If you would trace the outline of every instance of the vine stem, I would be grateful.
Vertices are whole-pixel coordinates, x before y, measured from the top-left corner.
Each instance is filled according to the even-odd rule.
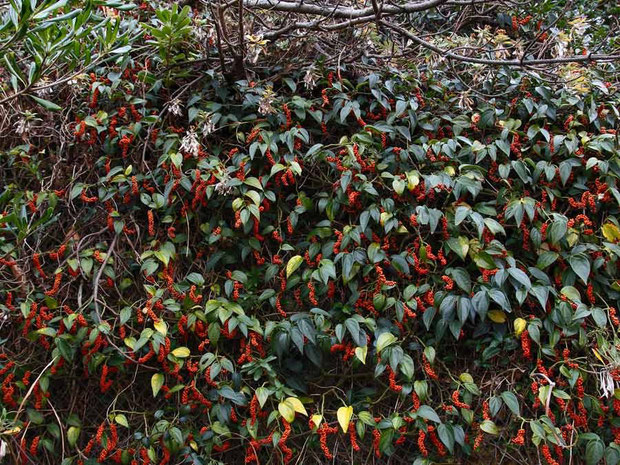
[[[103,322],[99,309],[98,297],[99,283],[108,260],[112,255],[119,235],[115,235],[113,240],[106,254],[105,262],[101,266],[98,272],[94,282],[93,294],[93,298],[95,309],[99,321],[99,323]]]

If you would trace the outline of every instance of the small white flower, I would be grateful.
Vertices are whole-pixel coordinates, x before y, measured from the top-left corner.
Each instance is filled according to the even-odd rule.
[[[15,124],[15,130],[18,135],[23,135],[28,133],[30,128],[30,124],[28,120],[26,118],[22,117]]]
[[[470,110],[473,108],[473,100],[469,97],[467,93],[461,93],[461,95],[459,99],[458,105],[461,109]]]
[[[570,34],[575,37],[579,37],[579,38],[583,37],[587,29],[591,27],[586,17],[584,16],[580,16],[568,22],[572,27]]]
[[[206,136],[212,133],[215,129],[215,125],[212,120],[212,115],[208,113],[203,117],[203,120],[201,124],[201,131],[204,136]]]
[[[259,103],[259,107],[258,112],[262,115],[275,114],[276,110],[272,104],[275,98],[275,94],[271,87],[267,87],[263,94]]]
[[[169,110],[173,115],[180,116],[182,115],[182,110],[181,101],[177,98],[176,98],[169,102]]]
[[[182,140],[180,149],[191,154],[195,157],[199,155],[200,144],[197,137],[195,132],[193,130],[189,130],[185,135]]]
[[[3,311],[1,312],[0,313],[0,328],[4,327],[5,323],[6,324],[10,326],[11,325],[11,321],[7,312]],[[1,444],[0,447],[0,460],[2,457]]]
[[[48,96],[54,93],[53,85],[49,87],[47,87],[40,89],[36,89],[35,92],[38,96],[43,98],[44,97]],[[50,81],[48,78],[44,77],[39,82],[39,87],[47,85]]]
[[[609,369],[602,369],[598,374],[600,387],[603,393],[603,396],[607,398],[614,395],[615,387],[614,381]]]
[[[235,188],[231,186],[227,183],[230,178],[224,178],[221,180],[214,186],[215,192],[221,195],[227,196],[232,194]]]
[[[316,86],[317,78],[317,74],[316,74],[313,66],[312,66],[307,69],[307,70],[303,79],[304,84],[306,88],[310,90],[314,88]]]

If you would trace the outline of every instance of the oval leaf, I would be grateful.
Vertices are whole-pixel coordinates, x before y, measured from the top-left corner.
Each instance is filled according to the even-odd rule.
[[[294,421],[295,415],[295,411],[293,407],[289,402],[285,401],[284,402],[280,402],[278,406],[278,410],[282,416],[286,421],[290,423]]]
[[[347,433],[349,425],[353,412],[353,406],[348,406],[346,407],[340,407],[337,412],[337,417],[339,424],[341,427],[343,432]]]
[[[299,413],[305,416],[307,416],[307,412],[304,406],[300,400],[298,398],[294,397],[289,397],[284,401],[287,402],[291,405],[295,412]]]
[[[395,336],[389,332],[385,332],[380,335],[379,336],[377,340],[377,352],[379,353],[385,348],[392,344],[397,340]]]
[[[153,395],[153,397],[156,397],[157,395],[164,383],[164,375],[161,373],[157,373],[152,376],[151,380],[151,384]]]
[[[517,318],[513,323],[516,336],[519,337],[524,330],[525,330],[527,323],[523,318]]]
[[[190,350],[186,347],[178,347],[172,351],[172,355],[178,358],[185,358],[189,356],[190,354]]]
[[[435,410],[431,407],[427,405],[421,405],[417,411],[417,415],[423,418],[437,423],[441,423],[441,421]]]
[[[296,255],[291,258],[288,262],[286,268],[286,272],[287,278],[297,270],[301,264],[303,260],[302,256],[298,255]]]
[[[154,328],[165,337],[167,334],[167,326],[165,322],[161,319],[160,320],[154,323]]]
[[[499,310],[492,310],[488,312],[488,316],[490,320],[496,323],[504,323],[506,320],[506,315],[503,311]]]
[[[311,420],[317,428],[319,427],[322,421],[322,415],[318,414],[314,414],[313,416],[312,414]]]
[[[490,420],[486,420],[481,423],[480,428],[483,431],[489,434],[495,435],[499,434],[499,430],[495,423]]]
[[[361,364],[365,364],[368,349],[368,345],[363,347],[356,347],[355,350],[355,356],[363,363]]]

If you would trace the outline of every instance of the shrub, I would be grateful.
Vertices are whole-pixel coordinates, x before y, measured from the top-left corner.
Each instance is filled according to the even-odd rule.
[[[162,78],[157,66],[169,66],[176,50],[160,46],[166,24],[184,40],[188,18],[176,9],[158,12],[149,33],[160,51],[158,62],[132,60],[129,54],[76,82],[67,122],[54,125],[61,134],[38,138],[34,112],[25,120],[27,140],[0,153],[6,184],[0,198],[0,308],[3,312],[1,365],[4,438],[15,463],[170,463],[363,462],[427,463],[460,460],[493,460],[494,448],[519,463],[534,463],[541,454],[547,463],[618,463],[620,457],[617,332],[618,327],[619,190],[617,88],[596,78],[589,93],[554,87],[521,72],[499,71],[496,85],[506,96],[464,102],[459,81],[432,69],[360,73],[347,66],[287,72],[273,79],[227,83],[215,73],[205,75],[198,86],[175,86],[173,74]],[[54,103],[31,110],[53,124]]]

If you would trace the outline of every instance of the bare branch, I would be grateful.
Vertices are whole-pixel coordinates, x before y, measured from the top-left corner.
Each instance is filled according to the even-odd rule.
[[[338,18],[352,19],[370,16],[374,17],[375,11],[373,7],[361,8],[342,7],[334,8],[330,6],[323,6],[309,3],[286,1],[258,0],[244,0],[244,7],[250,9],[264,9],[274,11],[305,14]],[[471,5],[471,1],[426,0],[422,2],[412,2],[401,5],[384,5],[381,10],[382,14],[398,14],[419,12],[431,9],[444,4],[457,5]]]
[[[457,54],[449,50],[442,49],[419,37],[405,29],[381,19],[380,23],[406,37],[416,43],[446,58],[468,63],[481,64],[497,66],[528,67],[526,66],[544,65],[568,63],[584,63],[596,61],[603,62],[620,61],[620,54],[596,54],[590,53],[586,55],[576,55],[563,57],[542,59],[525,59],[525,56],[515,59],[510,60],[492,59],[473,57]]]

